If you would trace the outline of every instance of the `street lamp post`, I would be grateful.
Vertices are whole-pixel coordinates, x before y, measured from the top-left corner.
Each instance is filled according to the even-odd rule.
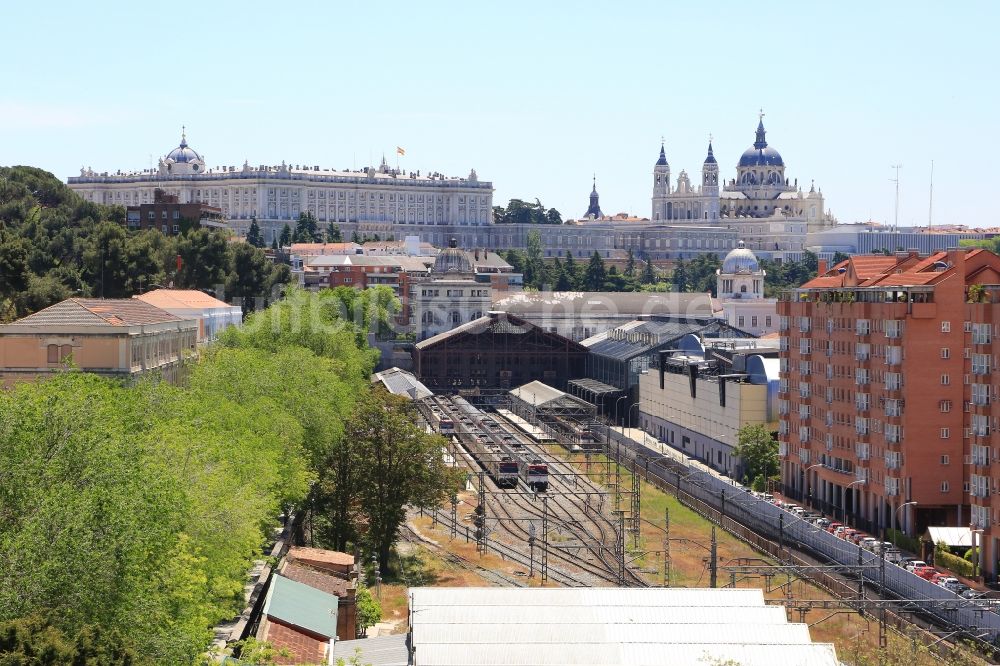
[[[917,505],[917,501],[909,501],[901,504],[893,511],[891,524],[892,536],[892,540],[893,546],[896,546],[896,537],[897,531],[895,526],[896,524],[896,519],[899,513],[904,507],[909,506],[913,506]]]
[[[821,463],[817,463],[807,467],[805,470],[806,483],[805,496],[807,502],[810,508],[815,508],[812,502],[812,491],[809,473],[813,468],[825,466]]]
[[[640,402],[636,402],[630,406],[626,412],[626,420],[630,422],[631,411],[636,408],[640,406]]]
[[[843,517],[844,524],[848,524],[846,502],[847,491],[853,486],[861,484],[866,484],[868,480],[864,479],[862,480],[858,480],[847,485],[844,489],[844,493],[841,499],[842,499],[843,509],[842,507]],[[856,512],[856,506],[855,509]]]
[[[627,397],[626,395],[622,395],[615,401],[614,420],[616,424],[619,420],[619,403]]]
[[[972,548],[974,553],[973,564],[973,579],[977,581],[980,571],[979,563],[982,558],[982,535],[985,529],[976,527],[974,524],[970,526],[970,532],[972,536]]]

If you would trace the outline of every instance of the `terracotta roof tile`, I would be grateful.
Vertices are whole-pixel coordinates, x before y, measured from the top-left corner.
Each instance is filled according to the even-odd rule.
[[[198,290],[166,289],[158,289],[133,297],[137,299],[160,308],[211,308],[230,307],[227,303]]]
[[[298,559],[321,562],[334,565],[343,566],[353,566],[355,561],[353,555],[340,552],[316,548],[304,547],[291,547],[288,553],[289,560],[294,560]]]
[[[129,326],[165,323],[184,320],[183,319],[143,301],[135,299],[102,299],[70,298],[13,322],[11,326],[77,325],[82,326]]]
[[[349,583],[347,579],[323,571],[291,561],[286,561],[280,572],[282,576],[322,591],[342,598],[346,596]]]

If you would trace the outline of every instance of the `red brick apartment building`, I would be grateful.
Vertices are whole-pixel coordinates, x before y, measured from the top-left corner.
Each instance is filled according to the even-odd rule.
[[[822,261],[818,277],[784,294],[778,305],[781,346],[781,378],[779,392],[779,446],[784,492],[840,518],[846,514],[852,524],[876,534],[897,525],[910,535],[921,535],[927,526],[975,526],[983,529],[983,572],[995,580],[1000,549],[1000,461],[996,436],[1000,411],[996,340],[1000,331],[1000,257],[985,250],[963,250],[938,252],[926,258],[911,252],[888,256],[854,256],[828,269]]]

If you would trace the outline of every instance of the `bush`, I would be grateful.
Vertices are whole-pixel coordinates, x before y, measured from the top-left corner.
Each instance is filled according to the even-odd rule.
[[[953,554],[941,551],[936,551],[935,563],[941,567],[946,568],[955,573],[964,577],[971,578],[974,574],[973,564],[962,558]]]
[[[903,550],[919,555],[921,552],[921,545],[919,540],[908,536],[904,533],[900,531],[891,529],[886,529],[886,540],[891,542]]]

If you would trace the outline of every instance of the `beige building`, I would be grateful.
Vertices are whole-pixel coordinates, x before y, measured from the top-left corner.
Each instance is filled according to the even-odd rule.
[[[133,378],[155,371],[161,373],[166,380],[173,382],[185,358],[196,353],[199,322],[192,318],[182,318],[137,299],[96,299],[72,298],[0,327],[0,379],[7,387],[18,381],[30,381],[64,368],[67,362],[82,370],[110,377]]]
[[[766,340],[698,340],[696,336],[688,336],[682,343],[682,351],[661,353],[656,366],[639,376],[639,421],[645,431],[674,448],[738,480],[743,477],[742,461],[732,453],[738,442],[738,432],[744,425],[762,423],[775,430],[777,426],[776,400],[778,384],[778,359]]]
[[[229,305],[223,301],[197,290],[171,289],[157,289],[134,297],[183,319],[193,319],[198,321],[198,342],[212,341],[224,330],[230,326],[242,326],[243,319],[241,306]]]

